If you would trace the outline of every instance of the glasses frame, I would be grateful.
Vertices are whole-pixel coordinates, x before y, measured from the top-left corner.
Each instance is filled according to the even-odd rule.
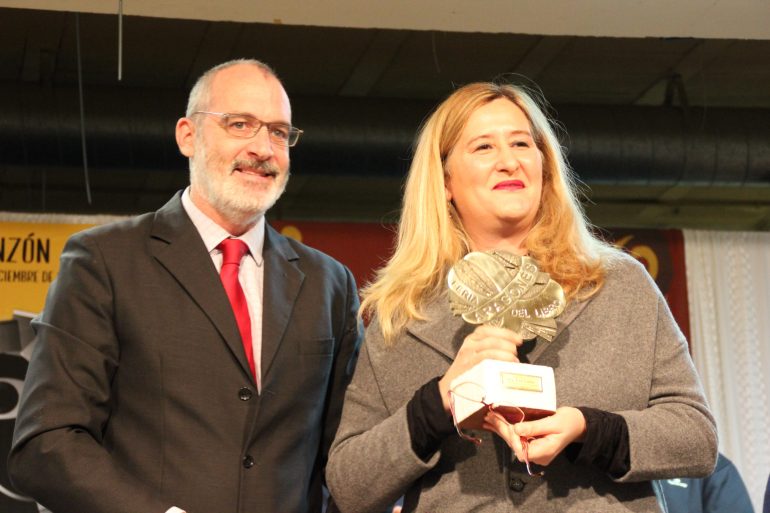
[[[266,127],[270,141],[278,145],[288,147],[294,147],[298,142],[299,138],[303,131],[289,124],[277,122],[265,122],[250,114],[240,113],[231,113],[207,111],[196,111],[192,114],[204,114],[218,116],[223,123],[219,125],[231,136],[241,139],[250,139],[256,136],[259,131],[264,127]],[[227,120],[230,117],[240,117],[250,117],[257,122],[258,126],[253,131],[251,135],[246,136],[234,133],[229,130]],[[278,125],[282,127],[288,127],[288,136],[286,140],[277,139],[272,136],[271,126]]]

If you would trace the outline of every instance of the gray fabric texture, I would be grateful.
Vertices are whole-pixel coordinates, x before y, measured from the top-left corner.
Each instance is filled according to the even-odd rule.
[[[527,357],[529,362],[554,368],[558,406],[588,406],[621,414],[628,422],[631,469],[617,480],[589,467],[573,465],[561,454],[546,468],[544,477],[530,477],[501,438],[486,432],[477,433],[484,441],[479,447],[454,435],[444,440],[439,451],[426,463],[411,451],[405,408],[415,389],[446,371],[466,335],[474,329],[451,315],[445,296],[426,307],[426,321],[412,321],[393,346],[385,345],[376,320],[369,326],[359,364],[346,396],[341,424],[331,450],[326,479],[333,497],[343,513],[382,511],[404,494],[404,512],[595,512],[659,512],[650,479],[705,475],[713,470],[717,455],[717,433],[684,339],[661,294],[643,267],[631,257],[622,255],[610,265],[604,287],[588,301],[570,303],[558,321],[558,335],[551,343],[539,339]]]

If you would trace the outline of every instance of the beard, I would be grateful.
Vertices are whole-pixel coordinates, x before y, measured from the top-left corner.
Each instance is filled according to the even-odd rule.
[[[276,165],[269,162],[253,160],[238,160],[228,163],[214,154],[209,154],[205,144],[198,144],[199,151],[190,161],[190,180],[192,185],[218,213],[231,222],[241,225],[248,224],[263,215],[272,207],[284,192],[290,175],[289,168],[283,174]],[[242,168],[257,170],[273,178],[272,182],[265,184],[254,184],[248,187],[231,177]],[[221,174],[217,174],[217,169],[223,170]]]

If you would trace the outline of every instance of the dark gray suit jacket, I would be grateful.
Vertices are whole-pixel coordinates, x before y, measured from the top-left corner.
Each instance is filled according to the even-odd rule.
[[[246,360],[235,319],[214,266],[199,235],[185,212],[178,194],[159,211],[119,223],[99,227],[73,235],[63,251],[59,275],[49,291],[44,311],[34,324],[38,337],[24,388],[9,464],[14,485],[56,513],[161,513],[174,504],[191,513],[317,512],[321,509],[322,470],[336,429],[344,392],[353,371],[360,343],[357,290],[351,272],[335,260],[267,228],[264,249],[264,289],[262,365],[262,393],[258,395]]]

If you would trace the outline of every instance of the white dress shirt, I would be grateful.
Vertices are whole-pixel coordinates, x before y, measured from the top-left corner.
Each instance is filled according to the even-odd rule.
[[[217,247],[225,238],[237,238],[246,243],[250,252],[242,258],[239,270],[239,281],[246,297],[251,322],[252,342],[258,393],[261,391],[262,300],[263,296],[263,289],[264,263],[262,254],[265,232],[265,220],[263,215],[255,226],[245,233],[237,237],[233,236],[203,213],[193,202],[188,188],[182,194],[182,205],[195,226],[201,237],[218,273],[221,271],[223,257],[222,253]]]

